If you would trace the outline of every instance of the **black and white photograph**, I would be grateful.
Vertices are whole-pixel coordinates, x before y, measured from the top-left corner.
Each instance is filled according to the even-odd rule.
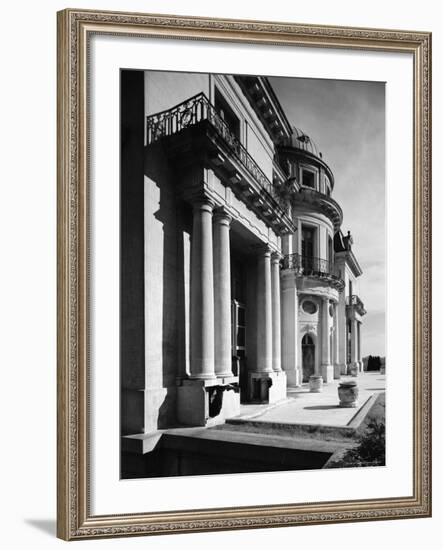
[[[132,70],[120,71],[120,130],[121,162],[120,197],[120,288],[121,478],[138,478],[385,466],[385,388],[386,366],[385,334],[386,284],[385,163],[385,84],[380,82]]]
[[[107,549],[204,550],[297,548],[341,550],[348,544],[366,550],[438,548],[443,517],[443,430],[442,369],[435,360],[443,327],[442,243],[443,117],[443,35],[439,2],[397,3],[375,0],[361,9],[348,0],[305,2],[258,2],[181,0],[86,0],[69,6],[65,1],[25,2],[3,5],[1,115],[2,145],[2,388],[2,547],[8,550],[61,550],[68,542],[81,541],[81,550]]]

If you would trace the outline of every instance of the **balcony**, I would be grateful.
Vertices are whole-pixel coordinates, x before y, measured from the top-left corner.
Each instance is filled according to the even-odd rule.
[[[346,302],[347,307],[356,309],[354,310],[360,315],[364,315],[367,313],[364,306],[363,302],[361,300],[358,295],[352,295],[347,297]]]
[[[290,203],[277,186],[272,183],[231,130],[228,125],[202,92],[170,109],[147,117],[146,124],[148,146],[165,139],[180,135],[184,136],[186,132],[195,131],[189,142],[189,147],[184,150],[188,158],[204,152],[205,159],[213,169],[251,209],[268,222],[279,234],[295,232],[295,227],[292,221]],[[202,139],[206,139],[205,145],[201,147]]]
[[[285,255],[282,261],[282,268],[297,271],[299,276],[312,277],[322,279],[341,292],[345,286],[343,280],[334,273],[334,264],[328,260],[316,257],[306,256],[296,253],[294,254]]]

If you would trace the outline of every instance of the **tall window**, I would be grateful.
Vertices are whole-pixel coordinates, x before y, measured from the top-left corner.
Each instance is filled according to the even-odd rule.
[[[302,256],[312,258],[314,255],[314,246],[315,232],[315,228],[304,226],[302,226]]]
[[[222,118],[229,128],[230,132],[240,141],[240,121],[226,100],[222,95],[216,87],[215,92],[215,108],[220,117]]]
[[[333,242],[331,236],[328,236],[328,257],[329,267],[332,268],[333,260]]]
[[[315,228],[304,226],[302,226],[301,252],[302,258],[302,266],[305,272],[306,273],[315,270],[314,261],[315,239]]]

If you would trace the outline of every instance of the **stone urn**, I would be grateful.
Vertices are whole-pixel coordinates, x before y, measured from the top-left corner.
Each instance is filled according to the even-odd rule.
[[[353,408],[357,407],[357,403],[359,391],[358,389],[357,382],[352,380],[341,382],[338,387],[339,405],[340,407],[349,408]]]
[[[311,375],[309,379],[309,388],[310,392],[317,393],[318,393],[322,392],[323,386],[323,380],[322,376],[318,375]]]

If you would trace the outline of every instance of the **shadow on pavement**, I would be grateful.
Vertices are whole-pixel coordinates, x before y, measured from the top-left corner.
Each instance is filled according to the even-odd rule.
[[[320,405],[316,406],[308,406],[304,407],[304,409],[309,410],[330,410],[340,408],[338,405]]]

